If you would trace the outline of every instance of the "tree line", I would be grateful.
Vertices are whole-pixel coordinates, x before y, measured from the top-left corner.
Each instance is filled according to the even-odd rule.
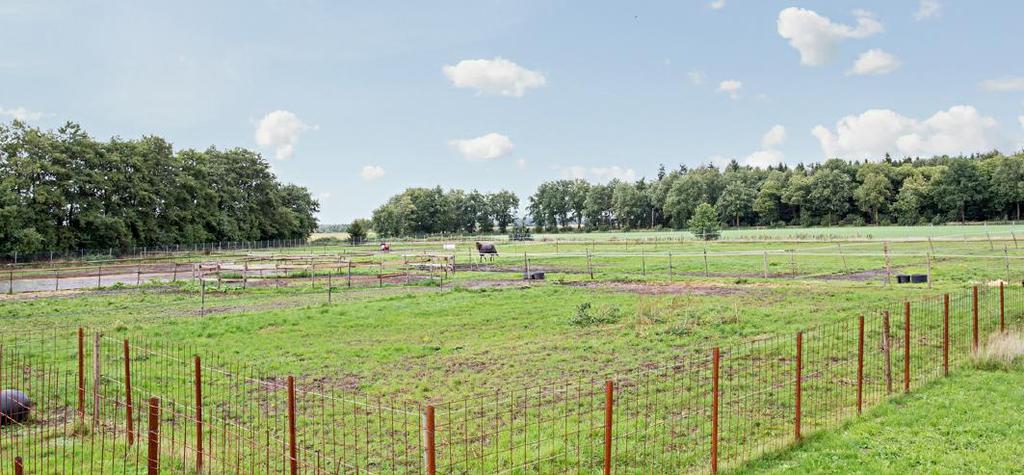
[[[318,203],[304,187],[279,183],[265,160],[256,152],[240,148],[173,151],[172,144],[160,137],[147,136],[137,140],[112,139],[103,142],[93,139],[77,124],[70,122],[55,130],[44,131],[14,120],[11,124],[0,124],[0,253],[96,249],[225,241],[249,241],[306,238],[317,226]]]
[[[702,203],[711,207],[720,223],[736,226],[939,224],[956,221],[1020,219],[1024,195],[1024,153],[1007,156],[994,152],[983,154],[895,160],[887,155],[879,161],[847,161],[835,158],[817,164],[789,166],[782,164],[765,168],[741,166],[734,160],[722,169],[709,165],[690,168],[684,165],[670,171],[660,167],[655,178],[632,181],[613,180],[607,183],[591,183],[582,179],[565,179],[543,182],[527,200],[526,212],[536,230],[555,231],[562,229],[596,230],[654,228],[686,229]],[[412,188],[392,198],[374,212],[371,227],[385,235],[428,234],[446,232],[488,232],[496,222],[503,233],[507,225],[515,221],[519,200],[510,191],[492,195],[451,190]]]
[[[430,188],[410,188],[392,197],[385,203],[373,211],[370,227],[382,237],[452,233],[473,233],[498,231],[504,233],[515,220],[520,202],[514,193],[504,190],[493,193],[482,193],[476,190],[466,191],[459,189],[444,190],[440,187]]]

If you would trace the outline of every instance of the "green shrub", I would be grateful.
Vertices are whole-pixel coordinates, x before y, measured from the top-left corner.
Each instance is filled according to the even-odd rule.
[[[610,306],[605,306],[593,307],[589,302],[585,302],[578,305],[575,312],[570,319],[570,324],[581,327],[614,323],[618,322],[621,318],[622,314],[618,307]]]

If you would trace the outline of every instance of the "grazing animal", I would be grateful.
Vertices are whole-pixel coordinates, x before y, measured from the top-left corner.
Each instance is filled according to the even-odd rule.
[[[390,244],[385,242],[381,242],[379,248],[380,252],[389,252],[390,250]]]
[[[497,249],[494,243],[488,242],[479,242],[479,241],[475,243],[479,256],[481,260],[486,256],[491,260],[493,260],[493,257],[498,255]]]
[[[0,392],[0,425],[15,423],[21,423],[26,421],[32,408],[36,405],[24,392],[16,390],[4,390]]]

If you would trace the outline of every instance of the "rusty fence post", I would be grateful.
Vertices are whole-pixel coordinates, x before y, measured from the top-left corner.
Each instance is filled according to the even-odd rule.
[[[14,471],[15,475],[23,475],[24,471],[23,464],[23,460],[21,456],[16,456],[14,462]]]
[[[1005,332],[1005,304],[1004,283],[1000,281],[999,292],[999,298],[1000,326],[1000,333]]]
[[[196,432],[196,473],[202,473],[204,459],[203,432],[204,428],[203,417],[202,369],[200,356],[196,355],[194,358],[194,377]]]
[[[860,315],[859,319],[858,334],[858,355],[857,378],[857,412],[859,416],[862,412],[863,404],[863,373],[864,351],[864,336],[865,320],[863,315]]]
[[[948,377],[949,367],[949,330],[950,302],[949,293],[944,294],[943,303],[943,375]]]
[[[128,339],[124,339],[123,345],[124,359],[125,385],[125,403],[126,427],[128,446],[134,445],[135,436],[133,416],[133,405],[131,381],[131,373],[130,348]]]
[[[911,337],[910,333],[911,329],[911,315],[910,302],[904,302],[904,385],[904,392],[909,394],[910,388],[910,371],[911,369],[910,360],[911,348],[910,350],[911,341]]]
[[[611,471],[612,441],[613,410],[614,408],[614,383],[610,380],[605,380],[605,406],[604,429],[604,457],[603,474],[610,475]]]
[[[85,384],[84,361],[84,329],[80,326],[78,332],[78,386],[77,391],[78,393],[77,410],[80,421],[84,421],[85,413]]]
[[[795,378],[795,408],[794,431],[795,441],[798,442],[801,440],[802,404],[802,361],[803,339],[803,332],[798,332],[796,336]]]
[[[712,353],[712,405],[711,458],[711,471],[712,475],[718,474],[718,453],[719,431],[719,421],[720,389],[719,384],[720,362],[720,347],[714,347]]]
[[[148,403],[148,449],[147,462],[149,475],[158,475],[160,471],[159,434],[160,402],[158,398],[152,397]]]
[[[436,469],[435,433],[435,408],[431,405],[427,405],[425,409],[424,419],[424,445],[427,473],[429,475],[436,475]]]
[[[296,430],[295,399],[294,376],[289,376],[287,381],[288,399],[288,403],[287,407],[288,413],[289,454],[290,470],[291,475],[296,475],[298,471],[297,451]]]
[[[99,424],[100,415],[102,378],[101,349],[101,333],[97,331],[93,333],[93,350],[92,354],[93,372],[93,384],[92,393],[93,405],[92,420],[94,425]]]
[[[979,322],[978,318],[979,314],[978,297],[978,286],[974,285],[972,292],[972,352],[977,352],[979,345]]]
[[[890,395],[893,389],[892,366],[892,349],[890,312],[887,310],[883,312],[882,345],[883,352],[885,356],[884,363],[884,374],[886,386],[886,394]]]

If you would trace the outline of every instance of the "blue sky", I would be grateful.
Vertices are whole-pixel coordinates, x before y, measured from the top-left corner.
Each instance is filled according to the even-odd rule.
[[[876,158],[887,151],[895,156],[1019,149],[1024,142],[1024,31],[1024,1],[974,2],[948,0],[788,2],[721,0],[654,2],[484,1],[450,2],[215,1],[197,2],[4,0],[0,5],[0,120],[20,117],[47,129],[76,120],[97,138],[161,135],[180,148],[243,147],[261,150],[282,179],[309,187],[322,200],[321,222],[336,223],[367,216],[378,203],[409,185],[515,190],[523,200],[543,180],[579,176],[597,180],[653,176],[659,163],[695,165],[732,159],[751,164],[814,162],[829,156]]]

